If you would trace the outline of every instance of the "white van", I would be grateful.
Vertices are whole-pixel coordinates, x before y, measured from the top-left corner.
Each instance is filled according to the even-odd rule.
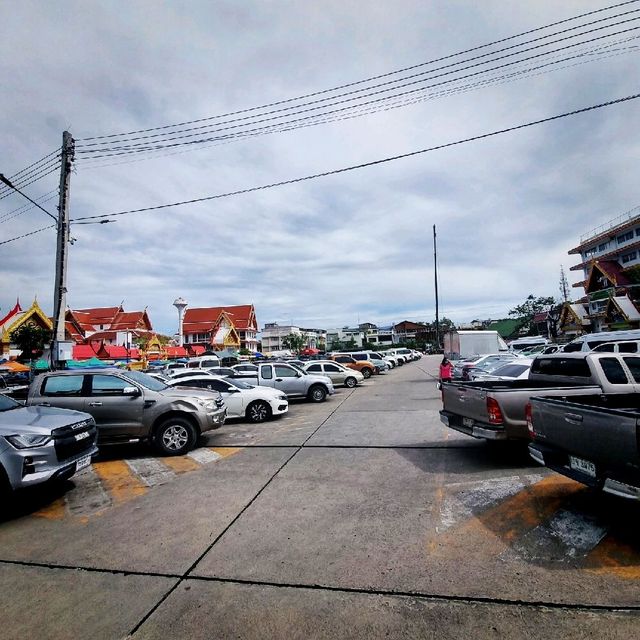
[[[190,359],[187,363],[187,368],[199,369],[217,368],[221,366],[221,362],[219,357],[214,355],[207,355]]]
[[[592,350],[596,352],[625,353],[640,353],[640,340],[622,340],[624,341],[612,342],[606,342],[597,346]]]
[[[550,341],[546,338],[541,336],[532,336],[514,340],[509,343],[509,350],[515,352],[519,352],[525,350],[530,349],[534,347],[547,345]]]
[[[640,330],[620,330],[622,331],[599,332],[580,336],[569,343],[562,348],[562,352],[592,351],[600,345],[607,343],[616,342],[640,340]]]

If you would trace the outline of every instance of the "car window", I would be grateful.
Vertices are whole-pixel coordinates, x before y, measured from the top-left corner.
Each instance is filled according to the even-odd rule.
[[[594,351],[601,352],[614,352],[616,346],[612,343],[606,343],[599,346],[595,347]]]
[[[623,360],[629,369],[635,382],[640,384],[640,357],[624,357]]]
[[[541,357],[537,357],[533,362],[531,366],[531,374],[537,374],[574,377],[590,377],[590,372],[589,367],[585,359],[579,358],[557,358],[551,357],[547,358]]]
[[[91,395],[122,395],[123,391],[125,387],[131,387],[131,383],[129,381],[110,375],[94,375],[92,378]]]
[[[341,368],[336,365],[332,364],[326,364],[325,367],[325,372],[334,372],[338,373],[344,370],[341,369]]]
[[[493,371],[493,374],[497,376],[504,376],[515,377],[519,375],[530,368],[528,364],[507,364],[500,367]]]
[[[613,384],[626,384],[629,382],[622,366],[618,359],[614,358],[601,358],[599,362],[608,381]]]
[[[278,377],[296,377],[297,373],[295,369],[288,367],[281,366],[275,365],[275,375]]]
[[[352,356],[355,360],[366,360],[368,359],[366,354],[364,353],[353,353]]]
[[[215,360],[211,359],[209,360],[204,360],[202,361],[200,366],[203,367],[219,367],[220,363],[217,359]]]
[[[189,362],[187,365],[188,368],[199,368],[199,363],[197,362]]]
[[[212,379],[209,381],[204,381],[206,388],[207,388],[221,392],[228,392],[232,385],[222,380]]]
[[[83,375],[73,375],[63,376],[57,376],[47,377],[44,382],[42,390],[42,395],[74,396],[78,396],[81,395],[84,377]]]
[[[619,343],[618,348],[619,352],[626,353],[637,353],[638,349],[637,346],[639,345],[635,342],[631,342],[633,343]]]
[[[261,369],[261,375],[263,379],[272,379],[273,377],[272,367],[270,366],[263,366]]]
[[[305,369],[309,372],[321,372],[322,370],[322,366],[318,364],[314,364],[309,366]]]

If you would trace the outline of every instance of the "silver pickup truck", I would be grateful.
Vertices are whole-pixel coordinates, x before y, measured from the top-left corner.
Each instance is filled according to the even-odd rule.
[[[281,391],[291,398],[305,398],[314,402],[323,402],[328,395],[332,395],[335,391],[331,379],[323,375],[308,374],[294,365],[280,362],[258,364],[257,376],[242,377],[242,381],[248,384],[272,387]]]
[[[525,409],[532,396],[545,396],[568,397],[576,395],[591,395],[640,392],[640,385],[628,370],[633,364],[625,365],[624,360],[635,360],[640,362],[640,358],[629,355],[601,353],[557,353],[538,357],[532,363],[528,380],[442,383],[443,408],[440,412],[441,420],[448,427],[474,437],[490,440],[523,440],[529,438],[525,413]],[[621,376],[620,370],[629,372]]]
[[[529,454],[537,462],[579,482],[625,498],[640,500],[640,396],[636,394],[574,396],[569,399],[532,397],[528,416],[529,430],[534,441],[529,445]]]
[[[10,495],[15,490],[55,480],[67,479],[89,464],[98,451],[96,444],[97,430],[94,420],[90,415],[76,411],[43,407],[26,407],[12,399],[0,394],[0,496]]]

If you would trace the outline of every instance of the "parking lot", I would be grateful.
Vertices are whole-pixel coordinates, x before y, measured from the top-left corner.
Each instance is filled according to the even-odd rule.
[[[289,415],[260,425],[231,421],[205,438],[203,446],[183,457],[161,458],[145,446],[109,447],[91,467],[63,485],[23,494],[17,510],[0,521],[0,579],[5,638],[96,638],[330,638],[415,637],[630,638],[636,636],[640,618],[640,509],[633,503],[598,494],[534,464],[522,446],[491,446],[448,429],[439,422],[440,396],[434,380],[439,357],[431,355],[370,380],[356,389],[341,389],[324,403],[291,402]]]

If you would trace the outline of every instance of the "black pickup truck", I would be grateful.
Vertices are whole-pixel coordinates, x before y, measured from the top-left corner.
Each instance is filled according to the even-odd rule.
[[[533,459],[555,471],[582,483],[622,497],[640,500],[640,393],[573,396],[569,398],[532,397],[527,412],[528,428],[533,441],[529,446],[529,452]]]

